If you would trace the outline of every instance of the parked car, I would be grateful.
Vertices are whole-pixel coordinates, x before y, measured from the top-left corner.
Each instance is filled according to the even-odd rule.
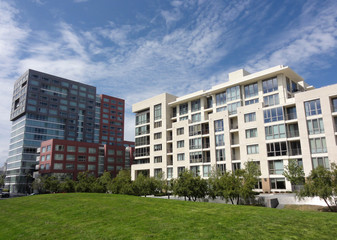
[[[10,194],[9,190],[4,188],[0,188],[0,192],[1,198],[9,198]]]

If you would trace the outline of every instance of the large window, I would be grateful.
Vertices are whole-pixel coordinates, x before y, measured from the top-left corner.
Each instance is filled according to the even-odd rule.
[[[320,100],[318,99],[314,100],[306,102],[305,103],[305,108],[306,116],[310,116],[317,115],[321,114],[321,107]]]
[[[228,104],[228,111],[229,115],[232,115],[237,113],[237,108],[241,106],[241,102],[235,102],[237,103]]]
[[[321,137],[323,138],[314,138],[310,139],[310,144],[311,152],[312,154],[317,153],[326,153],[327,151],[326,145],[326,141],[325,137]]]
[[[264,105],[265,107],[270,106],[278,105],[279,103],[279,94],[272,94],[274,95],[265,96],[264,99]]]
[[[248,129],[245,131],[246,137],[247,138],[253,138],[257,137],[257,128],[252,128],[254,129]]]
[[[287,146],[286,142],[276,142],[272,143],[268,143],[267,146],[267,155],[268,157],[279,156],[286,156],[287,154]]]
[[[170,179],[173,177],[173,168],[167,168],[167,178]]]
[[[217,132],[224,131],[224,126],[222,118],[221,120],[215,120],[214,123],[214,131]]]
[[[265,127],[265,134],[266,140],[272,139],[285,138],[286,136],[286,132],[285,125],[283,124],[278,124],[280,125],[276,125]]]
[[[308,132],[309,135],[324,133],[324,129],[323,120],[322,118],[317,118],[319,119],[313,119],[307,120]]]
[[[267,79],[269,80],[264,80],[262,83],[263,89],[263,93],[267,93],[275,91],[279,90],[278,89],[278,82],[276,76],[275,78]]]
[[[189,126],[189,136],[201,135],[202,131],[202,127],[201,124],[196,124],[198,125]]]
[[[184,153],[180,153],[178,154],[177,155],[177,161],[184,161],[185,159],[185,154]]]
[[[272,161],[268,161],[269,169],[269,174],[281,174],[279,175],[283,174],[284,168],[283,164],[283,160],[276,160]]]
[[[329,164],[330,166],[329,162],[328,157],[314,157],[313,156],[312,161],[313,168],[317,168],[319,166],[323,166],[324,168],[329,169],[330,168]]]
[[[193,138],[195,139],[190,139],[189,142],[189,149],[201,149],[202,147],[202,139],[200,138]]]
[[[182,104],[180,104],[179,107],[179,114],[181,115],[189,113],[188,112],[188,104],[186,103]]]
[[[183,135],[184,133],[184,128],[182,127],[183,128],[178,128],[177,131],[177,135]]]
[[[256,121],[256,114],[254,111],[253,113],[249,113],[245,114],[244,115],[245,122],[251,122]]]
[[[144,113],[140,113],[136,115],[136,125],[144,124],[149,122],[150,113],[148,112],[142,112]]]
[[[222,105],[226,103],[226,92],[224,92],[216,94],[216,106]]]
[[[236,86],[232,87],[226,90],[227,100],[227,101],[231,101],[236,100],[241,98],[240,95],[240,86]]]
[[[161,168],[158,168],[154,169],[154,177],[157,178],[161,178],[162,176],[162,169]]]
[[[162,156],[155,156],[154,159],[154,163],[161,163],[162,161]]]
[[[224,146],[225,144],[224,139],[224,135],[222,134],[218,134],[220,135],[215,135],[215,140],[216,146]]]
[[[191,121],[192,119],[192,122],[200,122],[201,120],[201,113],[196,113],[198,114],[194,114],[190,117],[192,117]]]
[[[180,176],[180,174],[181,174],[185,171],[185,167],[179,167],[177,168],[178,172],[178,176]]]
[[[194,177],[199,176],[200,172],[199,168],[201,167],[199,166],[192,166],[191,165],[190,170],[192,173]]]
[[[196,152],[190,152],[190,163],[197,163],[202,162],[202,152],[200,151]]]
[[[191,110],[192,112],[199,111],[201,107],[200,103],[200,99],[198,99],[191,102]]]
[[[159,105],[155,105],[154,108],[154,120],[158,120],[161,119],[161,104],[157,104]]]
[[[259,148],[258,144],[254,144],[256,145],[248,145],[247,148],[247,152],[248,156],[250,154],[258,154],[259,152]]]
[[[177,141],[177,148],[183,148],[184,146],[184,140],[180,140],[182,141]]]
[[[162,137],[162,133],[160,132],[156,133],[154,133],[154,139],[161,139]]]
[[[226,171],[226,164],[217,164],[217,171],[221,172],[219,173],[223,175]]]
[[[204,165],[203,168],[203,177],[209,177],[211,173],[211,165]]]
[[[283,178],[271,178],[270,181],[271,189],[286,189],[285,179]]]
[[[281,107],[277,107],[279,108],[275,108],[264,110],[264,123],[274,122],[276,121],[280,121],[284,119],[283,116],[283,108]]]
[[[245,96],[245,98],[250,98],[258,95],[258,85],[257,83],[254,83],[244,86]]]
[[[225,149],[217,149],[216,152],[216,159],[217,163],[219,161],[225,161]]]

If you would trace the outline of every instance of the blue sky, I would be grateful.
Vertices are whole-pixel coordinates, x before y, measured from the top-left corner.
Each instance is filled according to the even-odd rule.
[[[303,77],[310,84],[316,87],[337,83],[337,1],[276,1],[241,0],[243,1],[191,0],[182,1],[146,0],[17,0],[8,1],[0,0],[0,82],[2,86],[0,90],[0,129],[0,166],[4,162],[8,154],[10,129],[9,112],[14,81],[29,68],[97,86],[98,92],[126,99],[126,119],[125,134],[127,140],[134,140],[134,117],[131,111],[132,104],[160,93],[166,92],[179,96],[202,89],[208,89],[212,86],[227,81],[229,72],[242,68],[252,72],[278,65],[288,65]]]

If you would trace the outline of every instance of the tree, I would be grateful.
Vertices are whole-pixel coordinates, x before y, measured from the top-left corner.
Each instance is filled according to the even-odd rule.
[[[43,176],[45,177],[40,176],[36,178],[35,179],[32,184],[33,189],[39,193],[44,193],[46,192],[45,185],[45,181],[47,177]]]
[[[299,165],[297,160],[293,159],[290,159],[287,166],[285,166],[285,169],[283,173],[287,180],[291,182],[292,188],[296,185],[304,184],[305,180],[305,175],[303,169],[303,167]]]
[[[45,179],[44,183],[44,187],[46,191],[47,192],[54,193],[59,191],[60,181],[54,176],[50,176],[46,178]]]
[[[95,177],[92,175],[87,171],[85,172],[80,172],[77,177],[78,180],[75,188],[76,192],[91,192],[92,186],[92,185],[95,181]]]
[[[0,177],[0,187],[3,187],[5,182],[5,174],[1,174]]]
[[[137,177],[135,181],[133,181],[132,185],[133,191],[136,196],[143,196],[143,194],[146,198],[146,195],[149,195],[151,190],[150,187],[148,179],[150,179],[149,178],[140,173]]]
[[[60,192],[64,192],[68,193],[75,192],[75,190],[76,182],[69,178],[66,178],[62,183],[61,181],[59,188]]]
[[[112,193],[117,194],[129,194],[129,195],[133,194],[132,183],[131,178],[131,174],[129,170],[120,170],[118,174],[111,182],[107,184],[107,190]]]
[[[333,171],[328,170],[326,169],[322,166],[318,166],[318,167],[312,170],[310,174],[307,178],[307,180],[304,185],[304,188],[300,190],[297,194],[297,196],[301,199],[305,197],[313,197],[317,196],[322,199],[324,200],[331,212],[332,211],[333,211],[329,203],[333,201],[334,190],[336,189],[336,185],[334,185],[334,181],[333,177],[336,172],[336,169],[334,165],[333,167]]]
[[[183,196],[185,199],[188,198],[190,202],[191,200],[195,201],[199,198],[203,198],[206,196],[208,187],[207,186],[207,181],[203,179],[199,176],[194,177],[192,172],[190,171],[185,171],[181,173],[180,172],[179,178],[175,180],[174,179],[173,187],[173,191],[174,195]]]
[[[211,176],[209,179],[209,193],[212,198],[219,196],[223,198],[227,201],[229,201],[233,204],[240,204],[242,199],[247,203],[255,196],[255,192],[253,190],[258,182],[258,178],[260,175],[259,165],[254,162],[250,161],[245,163],[245,168],[230,172],[231,171],[227,171],[222,174],[218,171],[213,171]]]

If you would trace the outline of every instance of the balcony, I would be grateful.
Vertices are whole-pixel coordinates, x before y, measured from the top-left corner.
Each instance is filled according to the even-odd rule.
[[[172,158],[167,160],[167,165],[169,166],[173,165],[173,159]]]
[[[295,148],[293,149],[289,149],[288,152],[289,156],[294,156],[303,154],[301,152],[301,148]]]
[[[288,138],[299,137],[299,131],[297,130],[293,131],[295,130],[291,131],[287,131],[287,136]]]
[[[293,120],[297,119],[297,113],[286,113],[285,115],[285,119],[288,120]]]
[[[173,149],[171,148],[167,148],[167,153],[173,153]]]

